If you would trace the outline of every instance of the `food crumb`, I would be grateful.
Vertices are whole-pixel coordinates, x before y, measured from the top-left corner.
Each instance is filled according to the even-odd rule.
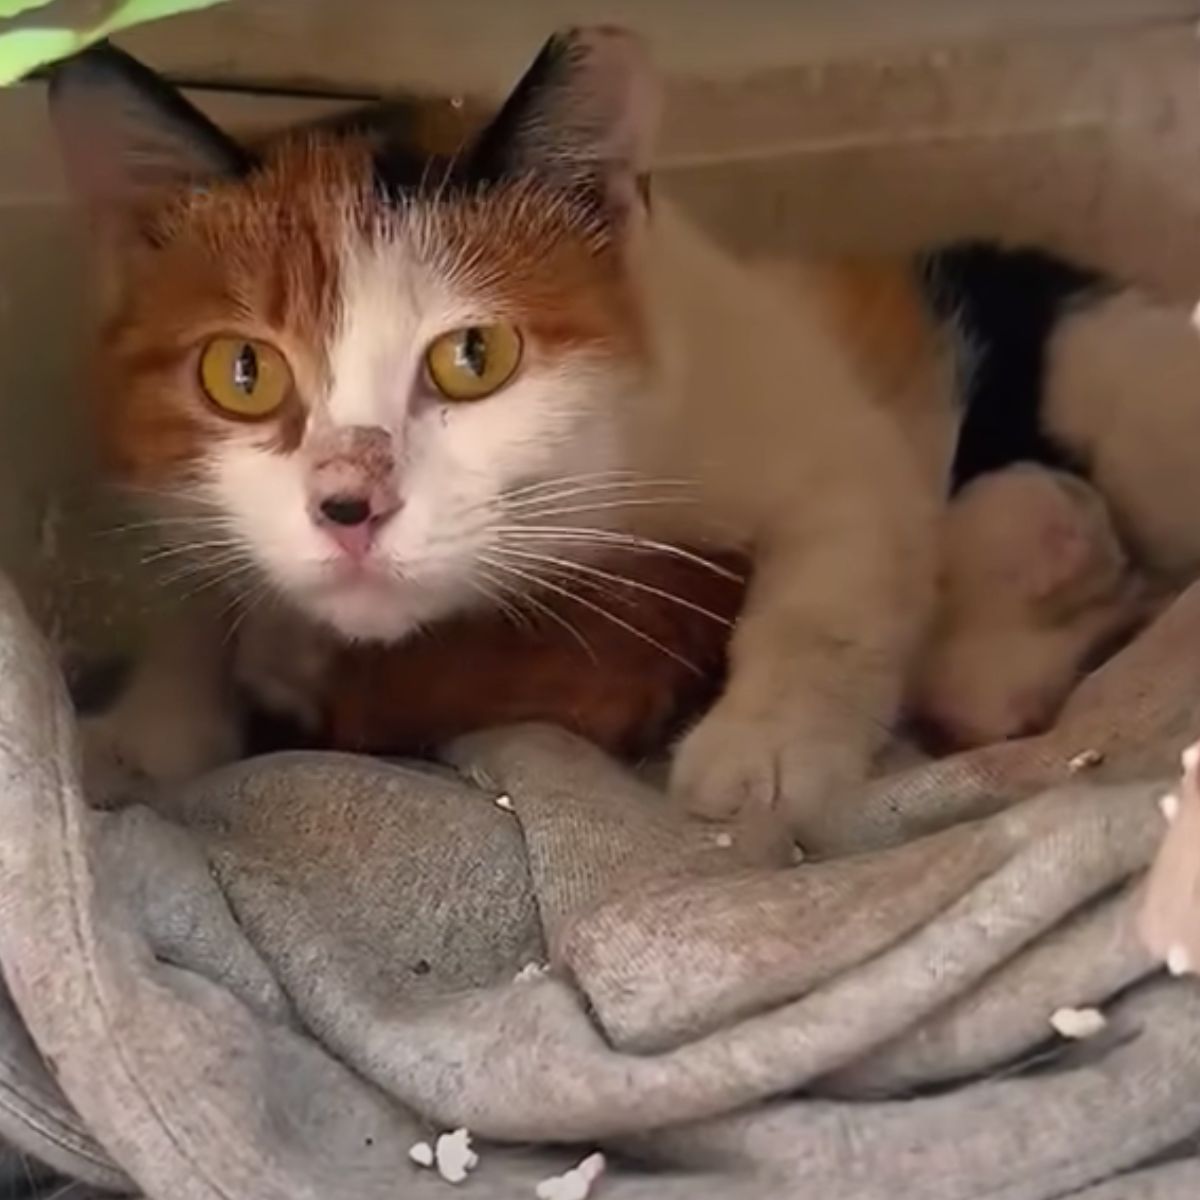
[[[806,861],[806,855],[804,849],[798,844],[793,844],[791,850],[791,861],[793,865],[800,865]]]
[[[1180,800],[1177,794],[1172,791],[1162,796],[1159,802],[1159,807],[1163,816],[1168,823],[1174,822],[1178,814],[1180,805]]]
[[[508,794],[502,794],[494,797],[494,804],[501,809],[509,812],[513,811],[513,804],[511,798]]]
[[[513,979],[515,983],[528,983],[544,977],[550,969],[548,964],[531,961],[522,966]]]
[[[1099,766],[1104,760],[1103,753],[1093,748],[1089,748],[1078,753],[1071,758],[1068,763],[1068,770],[1073,774]]]
[[[593,1186],[606,1169],[606,1161],[603,1154],[595,1153],[583,1160],[575,1167],[561,1175],[547,1178],[536,1185],[536,1194],[538,1200],[587,1200]]]
[[[716,835],[714,840],[717,847],[727,849],[733,847],[733,838],[731,834],[722,832]]]
[[[433,1149],[428,1142],[420,1141],[410,1147],[408,1154],[411,1161],[417,1165],[426,1168],[432,1167],[435,1160]]]
[[[1173,976],[1178,977],[1188,974],[1192,968],[1189,952],[1184,944],[1174,944],[1168,951],[1166,962],[1168,972]]]
[[[470,1132],[463,1127],[452,1132],[443,1134],[438,1137],[435,1150],[435,1161],[439,1173],[446,1182],[457,1184],[465,1180],[469,1172],[478,1165],[478,1156],[471,1148]]]
[[[1078,1008],[1064,1007],[1055,1011],[1050,1018],[1051,1025],[1059,1035],[1068,1040],[1085,1040],[1093,1037],[1102,1032],[1107,1025],[1107,1019],[1097,1008]]]

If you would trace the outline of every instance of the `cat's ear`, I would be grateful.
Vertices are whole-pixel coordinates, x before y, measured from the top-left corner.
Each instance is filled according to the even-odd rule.
[[[169,185],[243,173],[249,166],[247,153],[183,98],[177,90],[142,63],[107,43],[101,43],[62,63],[52,73],[49,86],[50,113],[70,183],[89,206],[104,210],[125,207],[152,191]]]
[[[541,175],[553,185],[581,191],[602,203],[610,215],[620,220],[641,203],[657,130],[660,101],[658,81],[644,44],[632,33],[612,27],[581,27],[551,37],[491,124],[482,132],[470,158],[470,170],[477,178],[494,179],[531,174]]]

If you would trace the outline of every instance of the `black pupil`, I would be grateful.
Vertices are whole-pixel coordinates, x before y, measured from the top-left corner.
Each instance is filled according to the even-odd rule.
[[[254,391],[258,381],[259,369],[256,352],[250,344],[244,344],[239,351],[234,361],[233,368],[233,381],[236,387],[244,393],[249,394]]]
[[[458,365],[470,370],[478,378],[482,378],[486,372],[487,362],[487,348],[485,334],[477,327],[471,327],[465,331],[458,345],[456,354]]]

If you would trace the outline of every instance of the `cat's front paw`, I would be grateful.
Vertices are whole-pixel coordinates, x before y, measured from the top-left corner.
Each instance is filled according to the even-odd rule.
[[[773,810],[802,845],[806,826],[823,803],[834,802],[861,782],[865,772],[864,756],[833,738],[817,738],[798,721],[758,717],[738,712],[734,706],[722,701],[680,742],[671,772],[671,793],[691,814],[708,819],[725,820],[763,810]]]

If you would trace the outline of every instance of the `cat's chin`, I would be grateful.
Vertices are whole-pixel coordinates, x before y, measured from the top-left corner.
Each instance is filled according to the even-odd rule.
[[[428,599],[413,594],[391,583],[375,580],[363,580],[350,585],[316,588],[293,597],[302,609],[318,622],[346,641],[393,642],[402,640],[435,615],[429,611]]]

